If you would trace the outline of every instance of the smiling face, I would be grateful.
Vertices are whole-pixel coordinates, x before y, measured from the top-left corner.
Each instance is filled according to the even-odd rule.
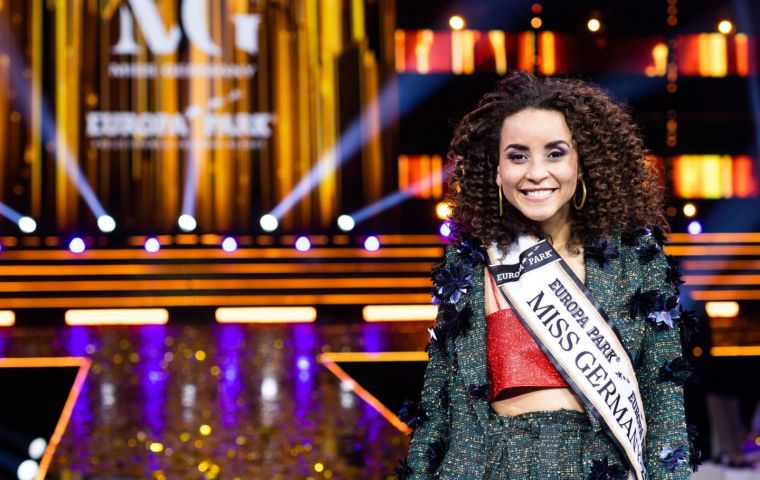
[[[578,180],[579,170],[577,152],[573,146],[572,134],[568,127],[563,114],[557,111],[529,108],[508,116],[503,120],[499,149],[500,159],[496,175],[496,182],[502,190],[507,201],[526,217],[539,225],[547,234],[570,223],[570,202],[573,198]]]

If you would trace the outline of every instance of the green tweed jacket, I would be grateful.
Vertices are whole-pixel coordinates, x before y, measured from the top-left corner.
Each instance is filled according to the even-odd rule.
[[[413,433],[403,476],[409,480],[435,479],[444,480],[479,480],[483,478],[487,455],[487,437],[496,425],[487,399],[473,395],[471,388],[489,383],[486,358],[484,266],[468,266],[453,247],[447,247],[446,266],[459,262],[471,274],[469,290],[455,303],[459,311],[467,304],[472,309],[470,329],[455,338],[447,338],[444,345],[429,349],[430,356],[425,375],[420,405],[426,413],[426,418]],[[642,314],[631,320],[629,300],[639,287],[642,292],[654,289],[672,296],[678,290],[666,280],[667,261],[664,253],[651,237],[642,237],[637,240],[639,247],[648,247],[655,257],[648,261],[642,260],[635,246],[623,245],[619,237],[610,239],[611,245],[619,247],[620,257],[611,259],[607,268],[601,268],[600,263],[586,252],[585,263],[586,285],[601,305],[632,355],[647,420],[646,465],[651,480],[680,480],[692,478],[688,459],[669,463],[662,459],[663,453],[681,448],[681,452],[689,450],[683,398],[683,386],[660,378],[659,372],[664,363],[682,355],[682,347],[678,328],[657,327]],[[591,475],[594,460],[603,460],[606,455],[610,464],[627,465],[596,417],[587,411],[593,437],[586,444],[583,457],[584,480]],[[439,328],[444,323],[442,308],[435,323]]]

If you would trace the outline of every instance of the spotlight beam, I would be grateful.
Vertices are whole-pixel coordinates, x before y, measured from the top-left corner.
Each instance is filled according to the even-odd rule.
[[[56,156],[57,161],[63,168],[65,174],[76,187],[87,205],[96,218],[106,215],[105,211],[75,160],[63,136],[59,138],[57,126],[47,104],[43,99],[40,106],[41,114],[42,140],[43,144],[54,143],[64,151],[62,156]],[[23,72],[27,67],[24,57],[20,54],[4,16],[0,16],[0,37],[6,45],[6,51],[11,58],[11,63],[21,67],[10,71],[14,72]],[[18,74],[10,75],[10,83],[23,101],[33,96],[25,80]],[[29,106],[31,102],[21,101],[18,108],[23,111],[22,118],[26,119],[30,117]]]
[[[374,111],[380,112],[380,122],[379,131],[383,131],[390,123],[401,117],[410,110],[436,91],[447,80],[445,75],[426,75],[424,81],[418,78],[420,85],[413,85],[406,91],[410,92],[405,102],[399,102],[398,109],[393,109],[399,77],[395,76],[383,88],[380,94],[365,107],[361,116],[352,121],[336,144],[330,147],[320,158],[311,170],[302,178],[291,192],[276,206],[269,213],[279,220],[297,203],[319,185],[327,175],[337,171],[347,159],[352,157],[363,145],[362,136],[362,125],[370,120],[369,115]],[[407,77],[406,81],[413,82],[413,80]]]
[[[350,214],[356,224],[376,215],[401,203],[414,196],[417,191],[427,188],[440,178],[438,175],[432,175],[427,178],[421,180],[402,190],[397,191],[355,212]]]

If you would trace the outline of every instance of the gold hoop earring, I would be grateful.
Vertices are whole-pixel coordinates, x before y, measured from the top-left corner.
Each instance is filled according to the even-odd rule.
[[[578,176],[581,184],[582,190],[582,197],[579,205],[576,200],[576,196],[574,194],[573,200],[573,204],[576,210],[581,210],[585,204],[587,197],[587,190],[585,182],[582,176]]]
[[[499,205],[499,216],[502,217],[503,215],[503,202],[502,197],[503,199],[503,193],[500,187],[498,187]]]

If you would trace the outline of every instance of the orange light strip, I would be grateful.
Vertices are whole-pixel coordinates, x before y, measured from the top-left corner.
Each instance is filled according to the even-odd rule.
[[[696,301],[731,301],[754,300],[760,300],[760,290],[694,290],[689,292],[691,298]]]
[[[755,256],[760,255],[760,246],[742,245],[726,245],[696,246],[669,245],[665,249],[666,253],[680,257],[687,256]]]
[[[149,253],[142,249],[87,250],[80,254],[75,254],[62,250],[7,250],[3,252],[3,260],[80,260],[146,260],[187,259],[191,260],[204,259],[283,259],[352,258],[356,259],[375,258],[431,258],[436,259],[442,256],[443,250],[442,245],[437,247],[414,247],[382,248],[375,252],[369,252],[363,248],[313,248],[306,252],[300,252],[292,248],[253,248],[239,249],[234,252],[227,253],[219,249],[163,249],[156,253]]]
[[[760,285],[760,275],[684,275],[683,278],[687,285],[756,285]]]
[[[427,361],[429,358],[427,352],[423,351],[392,351],[390,352],[328,352],[320,355],[320,361],[343,362],[390,362],[413,361]]]
[[[365,304],[366,302],[396,304],[400,302],[417,303],[423,303],[430,300],[429,294],[402,294],[390,293],[388,294],[330,294],[278,295],[218,295],[214,296],[190,295],[164,296],[104,297],[23,298],[3,298],[4,305],[11,308],[109,308],[142,307],[197,306],[251,306],[258,305],[262,306],[281,305],[322,305]]]
[[[417,322],[421,321],[434,322],[438,310],[437,306],[429,304],[423,304],[421,305],[369,305],[362,308],[362,318],[367,322]]]
[[[407,435],[411,433],[411,429],[403,422],[381,402],[358,383],[340,367],[334,362],[339,361],[367,361],[427,361],[427,354],[424,352],[380,352],[376,353],[362,352],[348,352],[344,353],[324,353],[319,356],[319,362],[339,378],[342,382],[346,382],[352,385],[352,390],[361,398],[376,410],[397,429]]]
[[[690,244],[699,243],[760,243],[760,233],[704,233],[694,236],[687,233],[673,233],[669,235],[671,243],[686,243]]]
[[[169,275],[214,274],[307,273],[367,273],[371,272],[418,273],[429,273],[434,262],[373,262],[351,263],[309,263],[292,263],[264,264],[217,263],[209,264],[151,264],[109,265],[96,264],[86,265],[0,265],[0,276],[31,276],[54,275],[78,276],[95,275]]]
[[[370,278],[331,278],[311,279],[307,278],[263,279],[208,279],[162,280],[155,279],[139,280],[72,280],[68,282],[50,281],[0,282],[0,292],[31,292],[118,291],[225,290],[321,289],[391,288],[425,288],[430,286],[429,278],[398,277]]]
[[[317,310],[313,307],[241,307],[237,308],[218,308],[215,312],[215,318],[218,323],[310,323],[315,321],[317,317]]]
[[[15,325],[15,313],[10,310],[0,310],[0,326],[8,327]]]
[[[724,302],[706,302],[705,307],[705,311],[710,318],[732,318],[737,316],[739,312],[739,304],[734,301]]]
[[[751,346],[717,346],[711,347],[710,352],[712,356],[760,356],[760,345],[753,345]]]
[[[0,368],[9,368],[66,367],[78,366],[79,369],[49,443],[40,461],[35,480],[44,480],[53,456],[58,446],[68,424],[75,404],[83,385],[92,362],[86,357],[29,357],[27,358],[0,358]]]
[[[65,323],[70,326],[81,325],[147,325],[164,324],[168,323],[169,315],[167,310],[163,309],[144,309],[99,309],[77,310],[67,310],[65,313]]]
[[[760,260],[685,260],[679,265],[685,270],[760,270]]]

